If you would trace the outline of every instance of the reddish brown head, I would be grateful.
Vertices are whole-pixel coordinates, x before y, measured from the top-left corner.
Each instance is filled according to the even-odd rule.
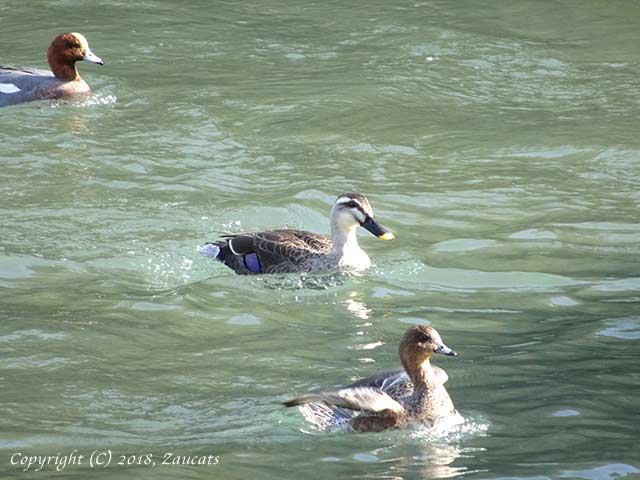
[[[47,56],[49,64],[56,78],[65,81],[75,80],[78,76],[75,66],[75,62],[83,60],[103,65],[103,61],[93,53],[89,47],[87,40],[82,34],[76,33],[62,33],[53,40],[48,50]]]

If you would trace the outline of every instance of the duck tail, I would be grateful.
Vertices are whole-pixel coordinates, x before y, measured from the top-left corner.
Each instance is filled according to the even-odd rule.
[[[282,405],[286,407],[293,407],[303,405],[309,403],[319,402],[323,400],[322,396],[317,394],[308,394],[302,395],[282,402]]]

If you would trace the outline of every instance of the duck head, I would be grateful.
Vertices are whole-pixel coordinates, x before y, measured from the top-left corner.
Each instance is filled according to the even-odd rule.
[[[338,197],[333,207],[331,214],[331,223],[334,231],[350,232],[361,226],[377,237],[383,240],[391,240],[395,238],[393,233],[380,226],[374,219],[373,211],[367,198],[361,194],[355,193],[344,193]]]
[[[79,33],[71,32],[73,33],[63,33],[57,36],[52,42],[47,53],[48,61],[53,73],[58,79],[68,81],[76,79],[78,75],[74,65],[78,61],[86,61],[102,65],[104,64],[101,58],[97,56],[91,51],[86,37]]]
[[[420,369],[423,363],[427,361],[432,355],[437,353],[452,356],[457,356],[457,353],[445,345],[441,337],[435,328],[428,326],[414,325],[408,329],[401,339],[399,350],[399,355],[402,363],[406,371],[410,374]]]

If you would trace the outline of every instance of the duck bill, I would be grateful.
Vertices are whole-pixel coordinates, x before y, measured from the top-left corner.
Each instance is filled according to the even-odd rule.
[[[441,344],[434,350],[437,354],[438,353],[450,356],[457,356],[456,352],[445,345]]]
[[[93,53],[90,49],[86,49],[85,56],[84,54],[83,60],[92,63],[98,64],[100,65],[104,65],[104,63],[102,59]]]
[[[395,237],[392,232],[380,226],[373,218],[369,217],[365,222],[360,225],[374,235],[379,238],[383,240],[393,240]]]

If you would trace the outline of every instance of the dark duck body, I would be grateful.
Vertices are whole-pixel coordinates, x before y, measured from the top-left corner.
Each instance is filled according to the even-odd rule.
[[[339,391],[307,394],[282,402],[287,407],[299,406],[301,412],[306,419],[322,430],[348,426],[353,430],[359,432],[376,432],[413,424],[421,424],[431,427],[444,422],[451,424],[461,423],[463,419],[457,411],[444,385],[448,378],[446,372],[437,366],[431,365],[429,358],[436,353],[455,356],[455,352],[445,345],[437,331],[431,326],[411,326],[402,337],[399,348],[399,354],[404,370],[379,374],[358,381]]]
[[[203,255],[216,259],[239,274],[269,274],[324,271],[339,268],[360,270],[370,267],[371,261],[364,251],[359,247],[356,236],[356,227],[361,226],[382,240],[389,240],[394,238],[393,234],[383,228],[374,220],[372,209],[366,197],[356,193],[346,193],[338,197],[331,212],[331,238],[312,232],[302,230],[284,229],[222,236],[220,240],[206,244],[198,249]]]

